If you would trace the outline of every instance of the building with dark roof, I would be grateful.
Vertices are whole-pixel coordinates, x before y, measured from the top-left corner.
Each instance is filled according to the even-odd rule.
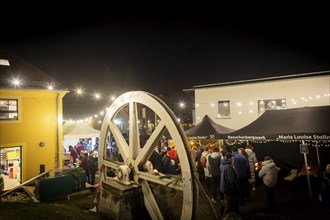
[[[62,104],[63,98],[68,91],[66,86],[50,77],[39,69],[18,56],[12,52],[7,50],[0,50],[0,154],[5,155],[8,161],[0,161],[0,168],[19,184],[38,175],[41,171],[47,171],[62,167],[63,141],[63,130],[62,126],[63,110]]]
[[[191,89],[185,89],[186,92],[194,92],[195,100],[195,115],[193,116],[195,123],[199,123],[205,115],[208,115],[212,120],[221,125],[235,129],[239,129],[249,124],[255,120],[267,110],[277,110],[310,106],[319,106],[330,105],[330,71],[318,71],[320,72],[305,73],[290,75],[248,80],[202,85],[195,86]]]
[[[12,52],[8,50],[4,50],[0,49],[0,84],[1,88],[11,88],[15,87],[12,81],[16,79],[20,80],[20,88],[29,89],[48,90],[50,85],[55,90],[64,91],[68,91],[67,87],[63,84],[58,82],[36,67],[26,61],[22,58]]]

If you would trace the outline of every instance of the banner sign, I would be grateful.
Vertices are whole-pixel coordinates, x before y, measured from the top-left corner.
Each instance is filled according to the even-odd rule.
[[[227,138],[229,140],[248,140],[255,141],[274,140],[278,140],[291,141],[289,140],[296,141],[303,140],[318,141],[316,140],[323,141],[330,141],[330,135],[279,135],[276,137],[267,137],[263,135],[238,135],[232,136],[234,135],[228,135]]]

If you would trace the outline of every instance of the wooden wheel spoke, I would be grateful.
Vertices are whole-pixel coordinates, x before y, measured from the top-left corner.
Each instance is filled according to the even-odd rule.
[[[157,97],[145,92],[139,91],[125,93],[117,98],[111,105],[108,110],[101,128],[100,141],[100,146],[105,149],[100,150],[99,163],[115,171],[123,167],[120,163],[116,163],[110,160],[104,155],[107,144],[107,138],[109,134],[113,135],[114,140],[125,163],[129,167],[134,169],[134,183],[141,185],[144,198],[145,205],[152,219],[162,219],[167,218],[168,214],[161,202],[162,197],[158,192],[158,187],[170,187],[172,191],[174,190],[181,199],[177,200],[183,203],[177,205],[179,213],[175,213],[175,218],[188,219],[192,219],[196,203],[194,203],[194,198],[199,195],[194,190],[193,174],[194,168],[194,162],[190,160],[189,146],[182,127],[177,123],[176,118],[172,111],[168,108],[164,102]],[[169,138],[175,143],[178,158],[180,162],[181,172],[179,175],[165,175],[161,173],[156,174],[139,170],[149,159],[155,148],[159,143],[161,137],[164,133],[169,134]],[[142,147],[140,146],[139,117],[138,111],[140,106],[149,108],[160,120],[155,129],[147,140]],[[124,113],[128,113],[129,134],[127,142],[118,126],[114,122],[115,117],[121,110],[125,110]],[[108,177],[104,170],[99,173],[103,176],[102,181],[115,181]],[[107,199],[101,196],[100,199]]]
[[[142,189],[144,196],[144,202],[147,209],[152,219],[156,219],[160,220],[164,219],[158,205],[154,196],[151,190],[147,181],[142,181],[141,183]]]
[[[129,147],[129,155],[131,160],[134,161],[139,151],[140,147],[139,131],[138,122],[137,103],[136,103],[132,101],[129,104]]]
[[[165,125],[162,120],[160,122],[146,143],[143,148],[138,155],[135,161],[135,168],[137,171],[137,167],[138,165],[146,163],[146,162],[150,157],[157,143],[157,142],[165,129]]]
[[[125,164],[128,164],[130,162],[128,161],[129,155],[129,148],[127,143],[116,124],[112,121],[110,121],[109,124],[109,128],[114,137],[115,140],[117,144],[117,146],[122,155],[122,157],[125,162]]]

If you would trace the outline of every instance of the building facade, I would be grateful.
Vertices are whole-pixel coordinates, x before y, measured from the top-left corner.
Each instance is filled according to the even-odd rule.
[[[35,67],[11,52],[6,50],[0,50],[0,137],[1,169],[12,179],[17,179],[17,182],[22,183],[36,176],[44,171],[54,170],[62,166],[63,137],[62,120],[63,116],[62,105],[63,98],[68,91],[65,87]]]
[[[319,106],[330,105],[330,71],[323,71],[321,72],[309,73],[259,79],[232,82],[197,86],[184,91],[193,91],[195,94],[195,114],[193,117],[196,124],[200,122],[205,115],[207,115],[218,124],[234,129],[239,129],[249,124],[259,117],[265,110],[277,110],[310,106]]]

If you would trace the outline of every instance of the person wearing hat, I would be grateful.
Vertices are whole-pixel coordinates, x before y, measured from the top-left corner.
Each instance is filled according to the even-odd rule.
[[[225,194],[224,195],[225,205],[224,210],[222,214],[224,216],[229,213],[232,212],[238,212],[238,202],[239,180],[238,176],[232,164],[233,156],[231,153],[226,153],[226,154],[222,161],[221,160],[220,171],[220,191]]]
[[[259,172],[259,177],[263,179],[263,182],[266,188],[267,198],[267,202],[266,206],[271,209],[275,208],[275,196],[274,189],[277,183],[278,168],[270,156],[265,156],[264,158],[264,162],[262,162],[262,167],[260,171]]]

